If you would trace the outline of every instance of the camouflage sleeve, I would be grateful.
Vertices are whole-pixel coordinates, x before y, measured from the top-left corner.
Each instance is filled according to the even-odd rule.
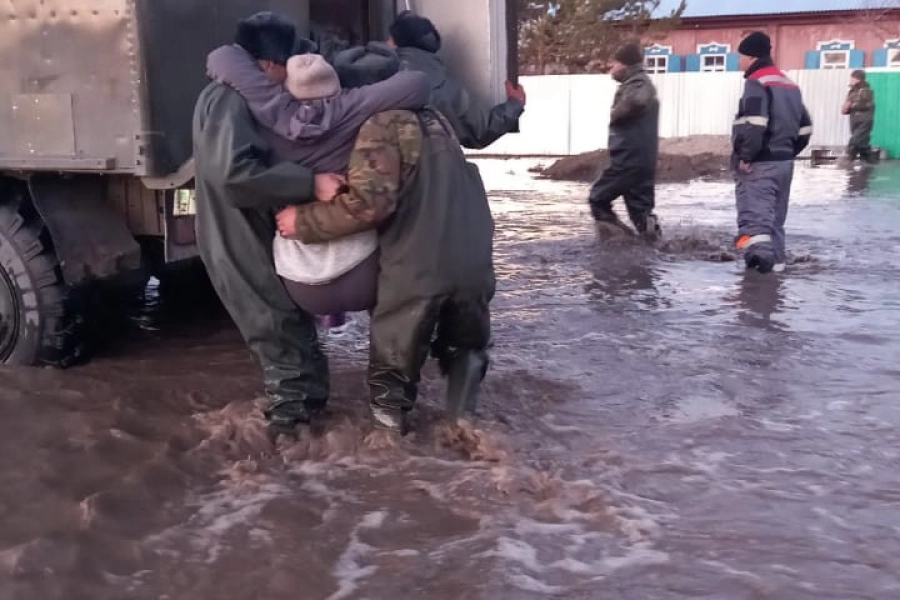
[[[315,202],[298,207],[296,227],[298,239],[305,243],[322,243],[375,228],[394,212],[401,187],[417,163],[421,149],[422,135],[418,119],[414,113],[406,111],[387,111],[370,118],[361,128],[349,162],[347,189],[331,202]]]
[[[623,84],[627,86],[624,90],[618,102],[615,103],[611,111],[610,123],[614,124],[641,116],[648,108],[652,102],[655,94],[654,89],[647,82],[639,81]]]

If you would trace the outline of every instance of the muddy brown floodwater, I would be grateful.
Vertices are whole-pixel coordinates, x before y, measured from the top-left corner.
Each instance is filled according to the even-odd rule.
[[[452,427],[440,421],[441,384],[430,369],[413,435],[398,445],[367,435],[364,416],[365,322],[357,321],[343,339],[328,339],[335,385],[331,416],[322,430],[304,434],[297,443],[271,449],[253,405],[260,392],[259,375],[221,309],[199,294],[187,312],[148,292],[146,310],[94,362],[71,371],[0,369],[0,600],[391,599],[743,599],[832,600],[900,598],[900,192],[900,169],[887,165],[868,172],[799,169],[788,231],[793,259],[783,276],[753,277],[729,261],[733,214],[730,186],[722,182],[661,186],[658,202],[668,241],[656,252],[636,246],[599,247],[593,239],[584,204],[585,186],[531,180],[528,161],[482,161],[497,220],[497,260],[501,283],[495,306],[495,362],[486,385],[482,416],[473,424]]]

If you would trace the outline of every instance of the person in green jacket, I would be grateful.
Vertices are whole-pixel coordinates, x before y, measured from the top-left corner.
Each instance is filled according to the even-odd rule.
[[[334,198],[343,182],[336,174],[316,174],[296,163],[272,161],[271,148],[257,130],[257,125],[241,95],[224,84],[213,82],[201,93],[196,104],[193,122],[197,217],[196,224],[199,252],[218,294],[262,368],[268,404],[264,414],[275,428],[289,431],[325,406],[329,393],[328,363],[319,345],[313,317],[296,308],[275,271],[271,244],[276,232],[274,213],[283,206]],[[282,83],[286,76],[285,66],[294,49],[296,35],[292,22],[272,13],[259,13],[239,22],[235,42],[253,56],[268,76]]]
[[[867,80],[865,70],[854,70],[851,75],[850,90],[843,108],[842,112],[850,117],[851,136],[846,151],[847,158],[852,161],[858,158],[871,163],[874,159],[871,147],[871,134],[873,129],[875,112],[875,101],[873,92]]]
[[[432,84],[431,104],[441,112],[449,121],[463,147],[471,149],[481,149],[490,145],[506,134],[516,130],[519,119],[525,110],[526,94],[522,87],[507,81],[507,100],[492,107],[483,106],[473,100],[469,93],[450,72],[438,53],[441,47],[441,36],[431,20],[406,11],[399,15],[390,28],[389,46],[395,47],[404,69],[425,72]]]

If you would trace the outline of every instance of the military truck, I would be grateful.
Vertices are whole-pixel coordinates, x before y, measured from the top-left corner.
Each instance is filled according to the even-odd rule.
[[[499,101],[506,77],[515,71],[515,0],[100,0],[8,0],[0,10],[0,277],[0,364],[67,366],[81,355],[85,333],[79,300],[80,292],[93,284],[139,270],[156,261],[170,264],[196,258],[191,125],[195,99],[206,84],[205,57],[210,50],[232,39],[236,20],[261,10],[273,10],[293,18],[301,35],[309,34],[311,21],[326,29],[344,31],[351,44],[386,38],[388,26],[398,11],[409,9],[433,19],[445,35],[444,56],[478,97]]]

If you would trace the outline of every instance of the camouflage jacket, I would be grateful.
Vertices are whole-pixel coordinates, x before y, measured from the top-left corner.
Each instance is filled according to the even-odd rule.
[[[418,163],[422,144],[422,130],[415,113],[397,110],[380,113],[367,121],[360,130],[356,144],[350,158],[346,190],[330,202],[314,202],[300,206],[297,215],[297,238],[305,243],[321,243],[375,228],[393,214],[401,188]]]
[[[850,114],[857,114],[874,113],[875,107],[874,94],[868,82],[862,82],[853,86],[849,92],[847,99],[850,109]]]
[[[476,166],[468,162],[448,120],[435,109],[416,112],[392,111],[373,116],[363,127],[351,157],[347,191],[330,203],[319,202],[300,207],[296,225],[300,239],[305,242],[323,242],[368,229],[378,228],[380,264],[378,306],[396,306],[411,296],[424,297],[451,294],[472,294],[490,299],[494,292],[493,243],[494,223],[485,189]]]

